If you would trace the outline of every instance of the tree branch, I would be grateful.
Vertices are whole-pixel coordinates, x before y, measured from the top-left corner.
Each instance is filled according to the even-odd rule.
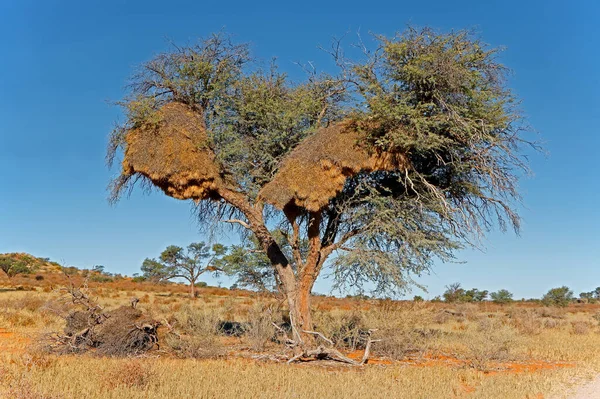
[[[234,224],[236,223],[247,229],[251,229],[249,224],[241,220],[237,219],[231,219],[227,220],[224,220],[221,222]]]

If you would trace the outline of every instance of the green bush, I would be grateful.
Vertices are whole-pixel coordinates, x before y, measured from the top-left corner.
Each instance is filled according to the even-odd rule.
[[[563,287],[552,288],[544,295],[542,299],[542,303],[547,306],[555,306],[566,307],[574,300],[573,291],[566,286],[561,286]]]

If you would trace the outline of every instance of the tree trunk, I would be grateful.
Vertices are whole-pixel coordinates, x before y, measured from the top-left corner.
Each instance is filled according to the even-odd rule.
[[[190,282],[190,297],[193,299],[195,299],[196,295],[195,288],[195,284],[194,282]]]

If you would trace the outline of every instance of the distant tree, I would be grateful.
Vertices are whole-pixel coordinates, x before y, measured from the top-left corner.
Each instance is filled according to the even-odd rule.
[[[529,168],[521,153],[526,125],[505,79],[508,70],[498,62],[498,51],[465,30],[443,34],[426,29],[409,29],[392,37],[375,36],[375,47],[358,60],[345,59],[341,51],[334,51],[334,61],[340,67],[338,77],[312,73],[304,83],[294,82],[275,68],[259,68],[245,45],[232,43],[229,37],[217,34],[193,46],[181,46],[152,58],[137,71],[122,102],[126,118],[111,134],[108,159],[122,153],[121,172],[111,185],[113,201],[138,182],[154,186],[173,198],[195,201],[200,221],[222,221],[234,224],[242,236],[253,236],[267,257],[287,299],[291,319],[299,336],[297,351],[315,341],[310,306],[311,291],[326,262],[338,289],[371,286],[377,294],[402,292],[411,281],[410,275],[426,272],[437,259],[451,260],[455,251],[476,241],[493,226],[519,228],[517,179]],[[285,230],[292,259],[285,254],[272,230]],[[306,252],[300,250],[303,240],[309,245]]]
[[[158,284],[167,282],[174,277],[175,274],[177,274],[177,267],[168,265],[154,259],[146,258],[141,265],[142,276],[146,282],[147,281]]]
[[[446,286],[446,290],[443,294],[444,300],[451,303],[470,302],[482,302],[487,298],[488,294],[488,290],[480,290],[475,288],[468,290],[463,289],[460,283],[454,283]]]
[[[413,297],[413,301],[416,302],[423,302],[424,300],[424,298],[422,296],[416,295]]]
[[[572,302],[574,298],[573,291],[566,286],[555,288],[550,289],[542,298],[542,303],[547,306],[559,306],[563,307],[567,306]]]
[[[215,244],[211,246],[203,242],[189,244],[185,249],[177,246],[169,246],[160,254],[160,261],[150,259],[146,259],[141,267],[145,277],[146,276],[164,281],[175,278],[182,278],[188,281],[190,285],[190,296],[195,299],[196,293],[195,289],[198,278],[207,271],[212,271],[214,272],[220,270],[215,265],[215,260],[226,253],[227,248],[220,244]]]
[[[579,297],[582,302],[591,303],[597,303],[599,299],[600,290],[600,286],[599,288],[597,288],[593,291],[587,292],[583,292],[579,294]]]
[[[493,302],[501,304],[504,304],[509,303],[513,301],[513,294],[507,290],[506,289],[502,289],[495,292],[491,292],[490,296]]]
[[[91,270],[93,271],[91,272],[100,273],[100,274],[104,273],[105,267],[106,266],[100,265],[95,265]]]
[[[18,274],[29,274],[31,271],[24,260],[18,259],[13,256],[9,255],[0,255],[0,269],[10,278],[11,278]]]
[[[480,302],[484,301],[487,297],[488,295],[488,291],[486,290],[481,290],[474,288],[466,291],[465,290],[463,302]]]
[[[265,292],[270,292],[277,291],[282,293],[278,278],[267,255],[259,242],[254,236],[245,239],[241,245],[234,245],[229,248],[228,252],[216,260],[215,264],[228,275],[237,278],[236,283],[236,287],[243,288]],[[285,234],[282,231],[274,230],[273,235],[283,252],[292,259],[291,249],[285,238]],[[299,251],[303,253],[307,251],[308,245],[304,241],[300,243]],[[291,267],[296,271],[297,265],[292,262]]]
[[[461,284],[457,282],[458,283],[453,283],[447,286],[446,285],[446,290],[443,294],[444,301],[450,303],[463,302],[465,297],[465,290],[461,286]]]

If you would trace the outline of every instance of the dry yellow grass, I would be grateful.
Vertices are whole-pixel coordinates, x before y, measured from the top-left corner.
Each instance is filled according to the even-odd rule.
[[[40,332],[62,329],[63,321],[51,312],[44,310],[45,301],[57,298],[55,293],[0,291],[0,398],[204,398],[227,397],[260,398],[331,398],[350,397],[373,398],[538,398],[558,397],[568,385],[600,372],[600,334],[590,306],[560,310],[515,306],[511,307],[398,303],[316,299],[326,310],[316,312],[315,320],[320,330],[335,335],[350,319],[377,328],[386,340],[374,352],[381,361],[361,367],[326,364],[317,362],[288,365],[252,358],[257,354],[253,340],[258,337],[220,338],[227,355],[217,359],[180,359],[167,352],[151,352],[144,358],[100,358],[89,355],[63,356],[40,354],[34,345]],[[159,318],[175,315],[193,317],[208,313],[215,319],[245,322],[257,316],[257,306],[268,300],[261,298],[208,296],[193,302],[183,296],[101,289],[99,301],[108,308],[119,306],[132,294],[141,298],[140,306]],[[281,352],[281,347],[269,342],[262,347],[262,353],[275,354]]]

